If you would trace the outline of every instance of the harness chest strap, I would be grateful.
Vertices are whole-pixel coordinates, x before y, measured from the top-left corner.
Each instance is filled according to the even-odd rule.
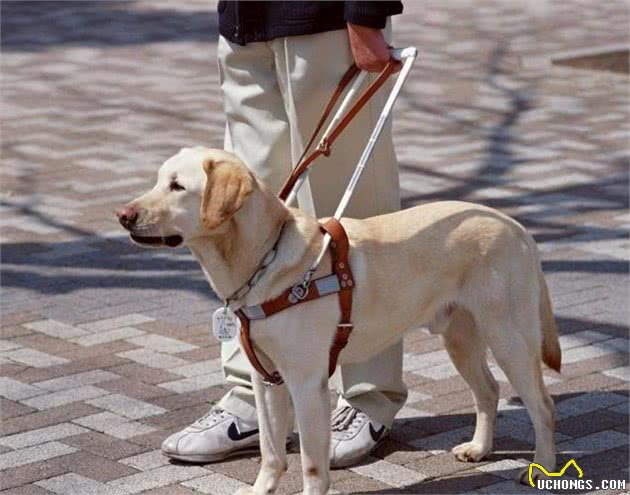
[[[353,327],[351,322],[352,304],[352,293],[354,282],[349,264],[349,243],[346,232],[340,222],[336,218],[332,218],[321,224],[320,228],[332,237],[331,250],[333,275],[322,277],[312,281],[305,295],[300,298],[296,297],[293,287],[287,289],[279,296],[260,305],[242,308],[235,311],[241,322],[240,338],[243,349],[254,369],[261,374],[267,383],[278,385],[284,382],[278,371],[268,372],[257,357],[251,338],[250,325],[252,320],[263,319],[298,304],[336,293],[338,297],[341,315],[330,351],[328,372],[330,376],[334,373],[340,352],[346,345]]]

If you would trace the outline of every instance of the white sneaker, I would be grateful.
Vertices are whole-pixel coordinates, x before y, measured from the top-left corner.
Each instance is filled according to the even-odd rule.
[[[188,462],[216,462],[231,456],[259,451],[259,432],[257,422],[247,422],[219,408],[214,407],[207,414],[185,429],[170,436],[161,445],[162,453],[171,458]]]
[[[332,468],[343,468],[356,464],[369,455],[379,442],[387,436],[388,431],[385,426],[371,419],[364,413],[350,406],[345,405],[337,408],[332,414],[331,427],[331,449],[330,456]]]

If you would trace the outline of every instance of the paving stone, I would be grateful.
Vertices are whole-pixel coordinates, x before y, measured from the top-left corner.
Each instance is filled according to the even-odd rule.
[[[198,406],[202,404],[208,409],[212,403],[216,403],[225,393],[228,388],[222,387],[213,387],[209,389],[204,389],[194,392],[188,392],[182,395],[180,394],[173,394],[166,397],[162,397],[154,399],[153,402],[157,405],[168,409],[172,411],[180,411],[192,407]]]
[[[112,342],[119,340],[128,339],[132,337],[137,337],[145,334],[145,332],[133,327],[123,327],[105,331],[100,331],[91,334],[86,332],[87,335],[72,339],[72,342],[87,347]]]
[[[622,352],[621,348],[624,344],[627,348],[627,343],[626,339],[610,339],[610,342],[606,341],[601,342],[590,345],[570,349],[563,353],[562,359],[564,364],[568,364],[587,359],[591,359],[596,357],[605,356],[618,352]]]
[[[126,359],[129,359],[143,365],[155,368],[165,369],[179,367],[189,364],[186,360],[166,354],[155,352],[149,349],[137,349],[120,353],[119,356]]]
[[[628,415],[630,414],[630,404],[627,402],[622,402],[622,403],[612,407],[608,409],[609,411],[618,413]]]
[[[406,371],[416,371],[424,368],[428,368],[450,362],[450,358],[445,350],[439,350],[434,352],[417,355],[413,355],[405,354],[403,362],[403,369]]]
[[[625,414],[613,411],[614,408],[592,412],[583,415],[575,416],[556,422],[556,430],[571,437],[575,438],[606,429],[611,429],[620,425],[625,425],[628,423],[627,410],[627,404]]]
[[[63,475],[36,482],[35,484],[41,487],[45,488],[51,492],[62,495],[70,494],[77,495],[124,495],[127,493],[123,490],[114,488],[103,483],[98,482],[75,473],[68,473]]]
[[[630,367],[626,366],[620,367],[608,370],[604,370],[602,373],[607,376],[609,376],[620,379],[626,381],[630,381]]]
[[[184,481],[182,485],[192,488],[204,494],[215,495],[230,495],[234,493],[239,489],[248,485],[234,478],[230,478],[219,473],[215,473],[209,475],[193,479],[188,481]]]
[[[0,437],[0,445],[6,446],[12,449],[18,449],[65,438],[71,436],[86,432],[84,428],[68,423],[64,423],[56,425],[33,430],[4,437]]]
[[[140,419],[149,416],[164,414],[168,411],[163,408],[119,394],[112,394],[102,397],[87,401],[90,405],[113,412],[132,419]]]
[[[80,325],[81,328],[93,333],[100,332],[123,327],[127,327],[147,322],[153,321],[154,319],[145,315],[135,314],[126,314],[128,315],[123,315],[112,318],[108,318]]]
[[[64,462],[74,454],[68,454],[38,462],[27,464],[10,469],[11,476],[0,476],[0,490],[15,488],[23,486],[37,486],[28,484],[36,481],[65,473],[68,469]]]
[[[0,339],[0,352],[2,352],[17,349],[23,346],[19,345],[21,344],[7,340],[2,339],[1,341]]]
[[[256,456],[238,457],[228,459],[222,463],[216,464],[211,467],[212,471],[222,474],[231,478],[239,480],[249,485],[253,485],[256,479],[260,466],[260,458],[257,454]]]
[[[164,353],[176,353],[188,351],[195,349],[197,347],[181,341],[160,335],[145,335],[143,336],[127,339],[127,341],[141,347]]]
[[[128,493],[140,493],[146,490],[170,484],[176,482],[180,482],[207,475],[208,471],[202,468],[195,466],[168,465],[151,470],[115,480],[109,483],[110,486],[121,489]]]
[[[155,399],[171,395],[169,391],[159,387],[145,383],[137,379],[120,378],[112,381],[99,384],[100,387],[112,393],[117,393],[140,400],[153,402]]]
[[[50,495],[52,492],[39,487],[35,485],[25,485],[17,487],[7,490],[3,491],[3,495]]]
[[[434,478],[439,478],[449,476],[459,472],[471,469],[471,465],[467,463],[463,463],[459,461],[450,452],[445,454],[434,455],[421,459],[416,459],[407,464],[406,467],[417,471],[423,474],[427,479]]]
[[[18,416],[22,416],[30,413],[34,411],[34,409],[23,405],[17,402],[6,399],[0,399],[0,410],[2,413],[2,417],[5,421],[8,419]]]
[[[0,426],[3,435],[8,435],[45,427],[50,426],[69,421],[75,418],[91,414],[99,411],[91,406],[78,402],[69,404],[45,410],[39,411],[29,408],[32,412],[22,416],[11,418],[3,416],[3,420]]]
[[[499,477],[512,480],[516,479],[522,470],[528,467],[528,463],[515,459],[504,459],[500,461],[493,462],[477,467],[478,470],[492,474]]]
[[[192,377],[159,384],[158,386],[179,394],[196,391],[214,386],[223,384],[225,380],[222,373],[211,373],[211,374],[192,376]]]
[[[200,492],[191,488],[188,488],[178,484],[171,484],[173,485],[168,485],[143,492],[143,495],[199,495]]]
[[[0,393],[2,396],[12,400],[20,400],[41,395],[46,393],[46,391],[34,386],[29,385],[7,377],[0,377]]]
[[[157,384],[163,382],[172,381],[178,379],[178,375],[165,370],[145,366],[138,363],[132,362],[109,368],[109,371],[116,374],[148,384]]]
[[[73,422],[82,426],[101,432],[119,439],[126,439],[155,431],[156,428],[137,421],[133,421],[128,418],[109,412],[104,412],[73,420]]]
[[[580,415],[590,412],[609,407],[622,402],[628,401],[621,396],[616,394],[604,392],[596,392],[579,395],[572,398],[561,401],[556,404],[556,413],[559,418],[565,418],[573,416]]]
[[[410,445],[419,450],[435,455],[449,451],[454,447],[459,444],[470,440],[474,431],[474,427],[470,426],[467,426],[455,429],[433,435],[427,436],[410,442]]]
[[[13,451],[8,453],[0,454],[0,470],[17,467],[27,464],[50,459],[56,457],[76,452],[76,448],[71,447],[55,441],[39,445]]]
[[[132,467],[140,471],[148,471],[169,464],[168,458],[159,450],[155,450],[140,454],[119,460],[119,462]]]
[[[578,457],[621,446],[628,446],[628,435],[612,430],[605,430],[599,432],[563,442],[558,445],[558,450],[562,452],[570,454],[571,456]]]
[[[506,383],[510,383],[507,377],[501,368],[497,365],[493,363],[490,363],[489,368],[493,375],[495,379],[499,382]],[[561,381],[560,379],[554,376],[544,375],[543,380],[546,385],[551,385],[557,383]]]
[[[217,372],[221,370],[220,359],[213,359],[194,363],[187,365],[171,369],[170,372],[187,377],[191,377],[213,373]]]
[[[578,377],[560,382],[549,387],[549,391],[555,396],[561,398],[565,395],[572,395],[572,392],[577,391],[585,393],[593,393],[606,392],[613,393],[623,389],[624,382],[616,378],[610,377],[600,373],[592,373],[578,376]]]
[[[106,370],[110,367],[124,363],[125,359],[112,355],[102,355],[92,356],[88,358],[81,358],[77,360],[69,362],[66,364],[43,369],[41,368],[29,368],[24,370],[20,375],[20,379],[28,383],[42,381],[96,369]]]
[[[48,380],[33,383],[34,386],[50,391],[57,391],[88,385],[93,385],[118,378],[118,375],[104,370],[93,370],[70,375]]]
[[[627,451],[627,446],[620,447],[603,450],[580,458],[579,464],[585,473],[590,473],[588,476],[597,481],[604,479],[627,479],[628,475],[627,462],[625,458]]]
[[[67,340],[49,336],[42,333],[35,333],[16,338],[16,342],[18,342],[24,346],[22,349],[31,349],[38,352],[42,352],[55,357],[65,358],[69,353],[73,359],[76,356],[72,353],[77,350],[76,346]]]
[[[117,460],[138,454],[147,450],[147,448],[129,441],[123,440],[101,433],[91,431],[91,432],[64,439],[64,443],[81,449],[81,452],[90,452],[102,457],[113,460]]]
[[[41,410],[49,409],[73,402],[82,401],[106,395],[107,391],[88,385],[75,388],[57,391],[28,399],[22,401],[23,404]]]
[[[605,333],[589,330],[582,331],[560,336],[559,341],[563,352],[570,349],[587,345],[609,339],[609,335]]]
[[[55,366],[69,362],[67,359],[51,355],[34,349],[25,348],[18,349],[1,353],[0,356],[4,358],[38,368],[45,368],[51,366]]]
[[[535,433],[531,422],[524,422],[520,419],[514,419],[510,417],[501,417],[496,421],[495,431],[497,436],[508,436],[514,439],[517,439],[534,446],[535,437]],[[570,437],[556,430],[555,435],[556,442],[562,442],[570,439]]]
[[[43,320],[39,321],[31,322],[22,325],[31,330],[43,333],[52,337],[67,339],[75,337],[79,337],[87,334],[87,332],[76,327],[53,320]]]
[[[383,460],[374,460],[373,458],[371,463],[369,458],[366,463],[356,467],[350,468],[355,473],[380,481],[389,485],[402,488],[422,481],[428,477],[421,473]]]
[[[513,480],[511,481],[505,481],[480,488],[474,493],[493,494],[491,495],[502,494],[512,494],[516,495],[523,494],[532,494],[532,488]],[[536,489],[535,493],[540,493],[546,495],[553,493],[545,490]]]

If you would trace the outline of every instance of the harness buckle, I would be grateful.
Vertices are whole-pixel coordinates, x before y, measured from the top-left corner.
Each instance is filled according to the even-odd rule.
[[[288,299],[291,304],[296,304],[306,298],[310,286],[305,283],[300,283],[293,286],[289,295]]]
[[[318,150],[322,152],[323,155],[327,157],[330,156],[331,152],[331,144],[326,137],[319,144],[317,148],[318,148]]]

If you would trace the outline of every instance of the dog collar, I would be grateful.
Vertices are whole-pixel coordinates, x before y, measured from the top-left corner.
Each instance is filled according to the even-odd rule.
[[[264,275],[267,269],[276,257],[279,243],[282,237],[285,226],[287,222],[285,220],[280,229],[278,236],[270,250],[265,255],[260,262],[251,277],[237,290],[230,296],[223,301],[226,309],[234,302],[245,297]]]

